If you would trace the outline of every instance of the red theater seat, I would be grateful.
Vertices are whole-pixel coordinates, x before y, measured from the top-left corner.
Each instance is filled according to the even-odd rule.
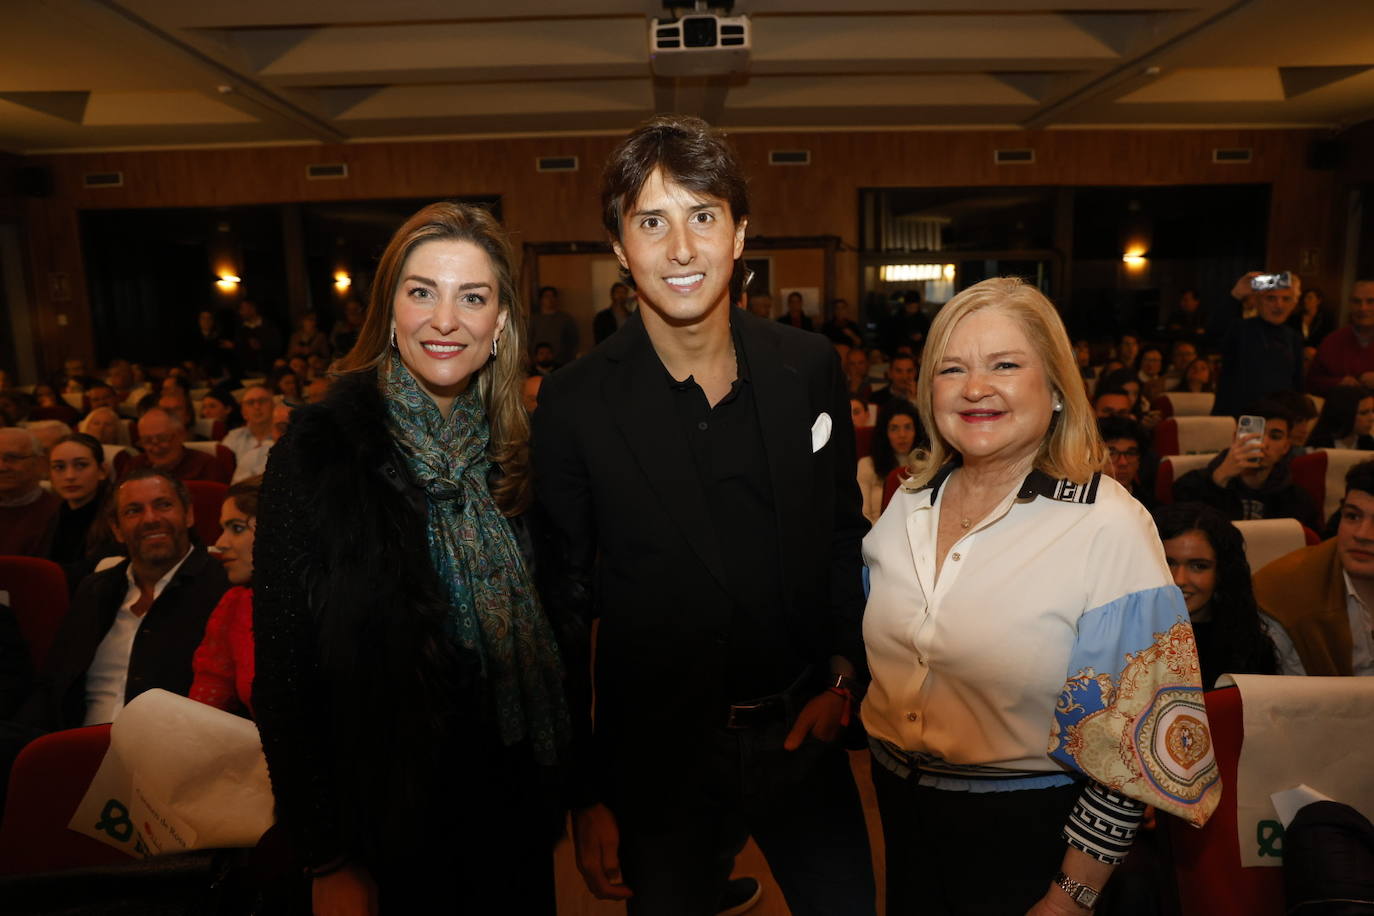
[[[65,574],[57,564],[45,559],[15,556],[2,556],[0,560],[0,591],[9,591],[10,606],[15,615],[18,626],[27,646],[34,669],[41,670],[46,655],[68,610],[69,597]]]

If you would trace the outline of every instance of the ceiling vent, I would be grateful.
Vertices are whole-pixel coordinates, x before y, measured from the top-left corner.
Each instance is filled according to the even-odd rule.
[[[1031,149],[999,149],[994,151],[994,160],[997,165],[1010,164],[1033,164],[1035,160],[1035,151]]]
[[[1249,148],[1214,148],[1212,152],[1212,163],[1245,164],[1252,161],[1253,150]]]
[[[83,188],[108,188],[123,187],[124,181],[122,172],[110,172],[86,173],[83,177]]]
[[[579,170],[579,160],[577,156],[543,156],[536,159],[536,167],[538,172],[573,172]]]
[[[775,166],[806,166],[811,164],[811,155],[809,150],[770,150],[769,155],[769,164]]]
[[[307,180],[317,180],[344,179],[348,177],[348,165],[343,163],[325,163],[321,164],[312,164],[307,166],[306,174]]]

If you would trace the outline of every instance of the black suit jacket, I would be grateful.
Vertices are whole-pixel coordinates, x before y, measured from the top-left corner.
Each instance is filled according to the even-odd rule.
[[[160,688],[186,696],[192,682],[192,656],[203,637],[208,618],[229,585],[222,566],[210,558],[203,546],[197,545],[148,610],[135,637],[130,656],[125,703],[148,689]],[[127,591],[126,562],[87,577],[78,588],[47,658],[33,693],[17,717],[24,724],[46,731],[77,727],[84,721],[86,676],[97,649],[113,623]]]
[[[684,734],[722,724],[727,703],[745,698],[722,695],[731,602],[719,549],[687,441],[679,426],[665,372],[637,313],[610,340],[546,380],[534,420],[534,460],[537,494],[559,543],[543,576],[548,609],[562,635],[570,679],[570,701],[595,761],[580,776],[588,781],[605,772],[604,761],[633,741],[658,733],[677,736],[672,745],[649,745],[671,767]],[[778,538],[782,567],[779,577],[793,645],[824,674],[832,655],[843,656],[864,672],[860,538],[868,531],[855,474],[855,446],[843,373],[830,341],[733,308],[731,317],[745,349],[773,490],[777,524],[757,537]],[[590,736],[588,658],[590,619],[600,616],[596,650],[596,735]],[[828,415],[829,437],[813,451],[813,429],[821,414]]]

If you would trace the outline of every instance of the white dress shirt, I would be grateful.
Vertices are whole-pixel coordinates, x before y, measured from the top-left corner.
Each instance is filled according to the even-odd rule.
[[[1356,676],[1374,676],[1374,617],[1356,592],[1348,574],[1342,571],[1347,594],[1346,605],[1352,639],[1352,673]],[[1280,674],[1305,676],[1306,672],[1295,646],[1282,625],[1268,615],[1261,615],[1279,655]]]

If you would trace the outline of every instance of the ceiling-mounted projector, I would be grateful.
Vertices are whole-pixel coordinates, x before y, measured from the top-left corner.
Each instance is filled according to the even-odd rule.
[[[672,77],[713,76],[741,72],[747,69],[751,45],[750,23],[747,16],[723,16],[707,12],[697,12],[674,19],[651,19],[649,26],[649,47],[652,70],[656,75]]]

